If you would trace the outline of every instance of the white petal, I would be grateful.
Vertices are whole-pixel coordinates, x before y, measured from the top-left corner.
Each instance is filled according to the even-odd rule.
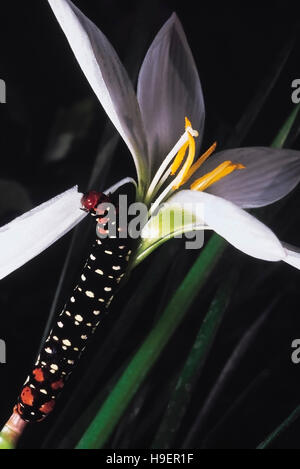
[[[139,176],[146,171],[147,163],[147,147],[139,107],[133,87],[128,76],[115,51],[105,36],[70,0],[48,0],[51,7],[67,38],[79,64],[98,98],[111,120],[126,143],[134,158]]]
[[[228,200],[243,208],[252,208],[265,206],[273,203],[284,197],[296,187],[300,180],[300,152],[286,149],[279,149],[267,147],[247,147],[228,150],[223,151],[214,155],[209,159],[205,163],[194,176],[194,179],[200,177],[209,172],[225,161],[229,160],[235,163],[240,163],[244,165],[245,169],[241,171],[236,171],[219,181],[208,189],[208,192]]]
[[[199,131],[199,137],[196,144],[200,147],[204,126],[205,112],[203,94],[197,68],[180,22],[174,13],[161,29],[155,38],[146,56],[140,72],[138,83],[138,98],[148,138],[149,153],[153,171],[161,164],[162,158],[168,154],[183,132],[185,116],[190,119],[194,128]]]
[[[238,249],[243,252],[253,257],[268,261],[276,261],[285,260],[286,253],[281,243],[272,231],[265,225],[251,215],[232,203],[216,196],[210,194],[193,191],[181,191],[170,198],[168,202],[185,204],[188,203],[193,205],[196,209],[198,204],[203,206],[204,222],[217,233]]]
[[[0,228],[0,279],[5,277],[39,254],[68,232],[86,216],[86,213],[80,210],[82,194],[78,193],[77,187],[74,188],[54,198],[32,210],[8,224]]]
[[[300,270],[300,249],[293,246],[289,245],[285,243],[282,243],[285,249],[286,255],[285,262],[294,267]]]

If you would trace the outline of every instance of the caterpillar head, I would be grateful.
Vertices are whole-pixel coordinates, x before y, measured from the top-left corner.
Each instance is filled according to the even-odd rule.
[[[96,214],[98,206],[103,203],[108,203],[110,198],[103,193],[95,191],[89,191],[82,197],[81,202],[83,209],[84,210],[92,214]]]

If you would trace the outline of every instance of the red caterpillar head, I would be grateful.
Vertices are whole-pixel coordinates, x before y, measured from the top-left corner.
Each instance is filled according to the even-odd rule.
[[[94,191],[90,191],[84,195],[81,200],[81,204],[82,204],[84,210],[87,211],[91,213],[95,213],[98,206],[102,203],[109,202],[109,198],[104,194],[100,192]]]

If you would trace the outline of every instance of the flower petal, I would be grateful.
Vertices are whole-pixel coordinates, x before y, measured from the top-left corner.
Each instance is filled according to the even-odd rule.
[[[208,192],[228,200],[243,208],[252,208],[265,206],[273,203],[284,197],[296,187],[300,180],[300,152],[286,149],[277,149],[265,147],[251,147],[249,148],[240,148],[223,151],[212,156],[203,166],[195,177],[199,177],[215,168],[223,162],[229,160],[235,163],[240,163],[244,165],[246,169],[234,172],[209,188]]]
[[[285,248],[286,255],[285,262],[298,269],[299,271],[300,269],[300,249],[296,247],[289,245],[285,243],[282,243],[284,248]]]
[[[198,204],[203,206],[204,222],[217,233],[242,252],[259,259],[270,261],[279,261],[285,259],[286,253],[280,242],[273,232],[265,225],[251,215],[232,203],[223,199],[210,194],[193,191],[180,191],[167,201],[170,203],[192,204],[196,212]]]
[[[0,280],[35,257],[46,249],[80,222],[87,214],[81,210],[80,211],[82,194],[78,193],[77,187],[74,188],[54,198],[32,210],[8,224],[0,228]]]
[[[79,64],[103,107],[113,123],[126,143],[133,156],[139,176],[145,173],[147,166],[147,146],[140,112],[135,93],[131,82],[115,51],[103,33],[69,0],[48,0],[51,7],[67,38]]]
[[[194,128],[199,131],[200,136],[197,140],[200,146],[204,128],[205,112],[203,96],[199,75],[183,29],[177,17],[174,13],[158,33],[146,56],[140,72],[138,83],[138,98],[145,127],[147,131],[149,153],[152,166],[152,172],[160,165],[163,158],[168,154],[184,131],[184,120],[186,116],[190,119]]]

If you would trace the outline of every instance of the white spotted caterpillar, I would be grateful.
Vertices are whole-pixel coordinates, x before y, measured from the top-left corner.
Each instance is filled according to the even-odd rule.
[[[57,318],[54,326],[31,373],[28,377],[21,391],[15,410],[25,422],[39,422],[52,412],[58,397],[65,385],[67,380],[85,349],[88,341],[95,331],[100,322],[101,315],[108,309],[115,293],[126,271],[130,258],[132,246],[132,238],[110,237],[108,230],[110,216],[108,212],[103,213],[98,210],[99,204],[110,202],[109,198],[102,193],[90,192],[82,198],[83,209],[89,212],[92,216],[97,217],[101,232],[107,233],[106,237],[97,238],[93,246],[82,272],[78,283],[62,312]],[[115,217],[118,234],[124,229],[120,225],[118,212]]]

